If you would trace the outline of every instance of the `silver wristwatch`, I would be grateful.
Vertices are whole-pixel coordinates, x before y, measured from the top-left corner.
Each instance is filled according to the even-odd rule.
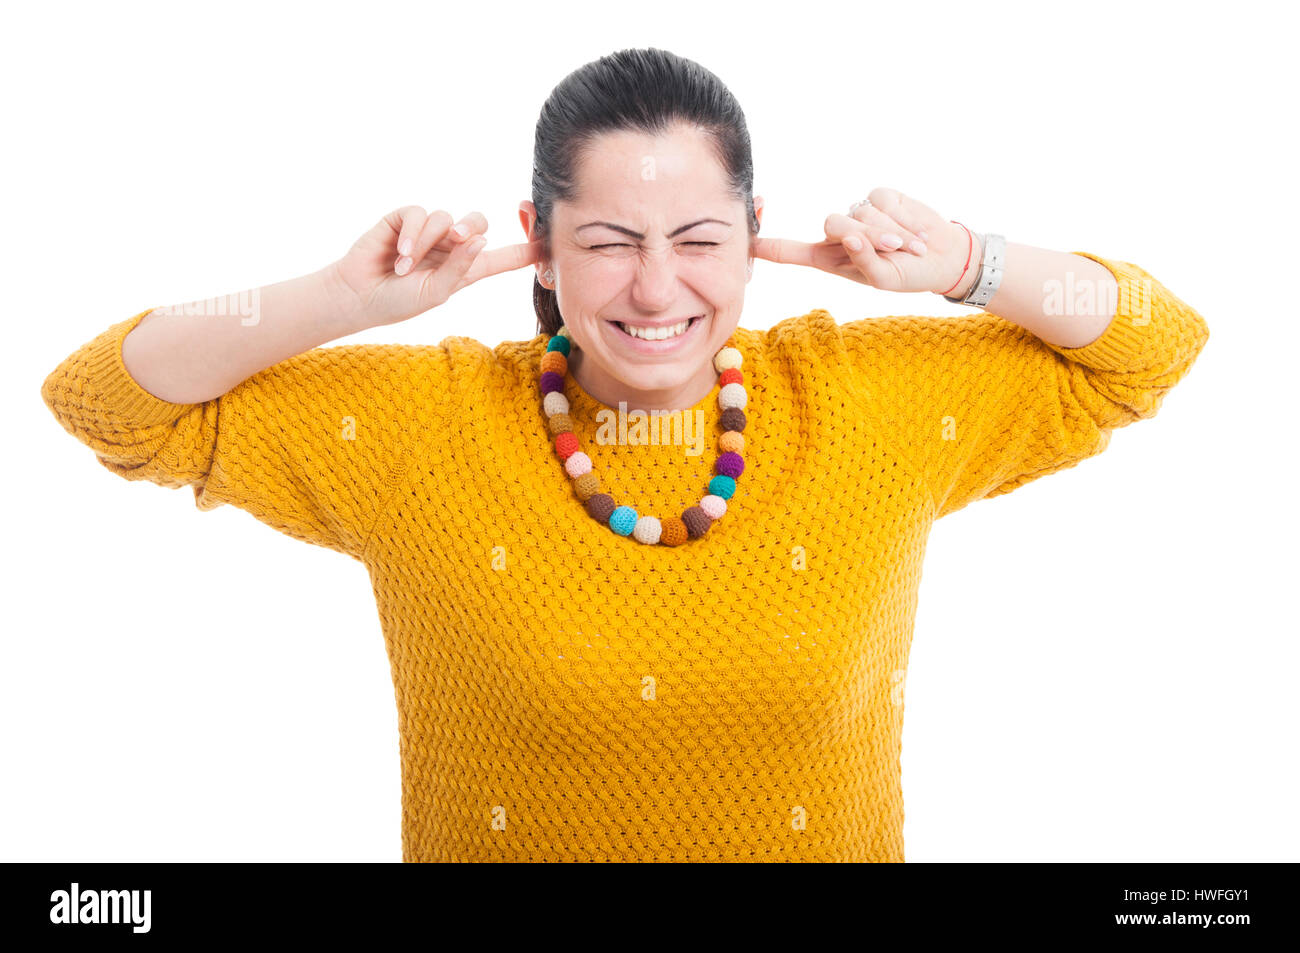
[[[1004,236],[990,233],[980,235],[982,250],[982,256],[977,276],[969,291],[964,298],[944,295],[945,299],[951,302],[981,308],[985,307],[999,287],[1004,273],[1006,245]]]

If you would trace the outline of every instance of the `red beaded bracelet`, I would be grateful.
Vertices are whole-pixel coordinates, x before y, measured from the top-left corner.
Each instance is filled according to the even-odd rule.
[[[954,284],[946,291],[940,293],[945,296],[960,284],[968,270],[973,250],[973,236],[969,229],[963,224],[954,220],[950,220],[952,223],[961,225],[968,234],[968,253],[966,261],[960,276]]]

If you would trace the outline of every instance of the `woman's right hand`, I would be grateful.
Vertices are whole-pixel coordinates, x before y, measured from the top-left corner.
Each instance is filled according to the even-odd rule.
[[[340,293],[349,299],[341,305],[354,315],[359,329],[400,322],[439,306],[454,293],[485,277],[537,263],[540,240],[485,251],[487,220],[480,212],[471,212],[458,222],[466,231],[463,237],[452,229],[453,220],[444,209],[428,213],[420,206],[407,206],[389,213],[357,241],[345,256],[328,269]]]

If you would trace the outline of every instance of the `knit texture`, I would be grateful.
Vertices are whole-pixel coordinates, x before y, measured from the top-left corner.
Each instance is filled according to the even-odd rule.
[[[1186,373],[1209,336],[1205,320],[1136,265],[1089,255],[1123,282],[1150,281],[1148,297],[1128,296],[1102,338],[1080,349],[1052,346],[995,314],[883,317],[838,324],[823,308],[782,320],[767,331],[736,329],[748,393],[745,471],[723,517],[702,537],[675,546],[642,545],[592,520],[553,448],[537,385],[547,336],[489,346],[459,335],[425,346],[364,344],[316,348],[266,369],[211,402],[175,405],[148,394],[124,370],[120,342],[147,311],[114,325],[69,356],[43,383],[42,396],[59,421],[117,475],[173,487],[191,486],[201,510],[232,503],[285,534],[348,554],[367,566],[378,608],[399,710],[403,860],[903,861],[903,813],[900,764],[904,682],[926,540],[934,519],[1067,467],[1105,449],[1112,429],[1155,414],[1166,392]],[[697,456],[689,445],[599,442],[598,403],[568,378],[572,425],[609,495],[642,513],[679,514],[708,491],[718,431],[717,387],[694,407],[704,419]]]

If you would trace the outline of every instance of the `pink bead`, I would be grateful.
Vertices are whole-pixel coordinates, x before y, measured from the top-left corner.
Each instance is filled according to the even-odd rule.
[[[721,497],[711,494],[703,497],[700,501],[699,506],[711,520],[716,520],[725,514],[727,507],[726,501]]]
[[[576,451],[569,456],[565,461],[565,468],[570,477],[576,478],[592,471],[592,462],[589,456],[581,451]]]

